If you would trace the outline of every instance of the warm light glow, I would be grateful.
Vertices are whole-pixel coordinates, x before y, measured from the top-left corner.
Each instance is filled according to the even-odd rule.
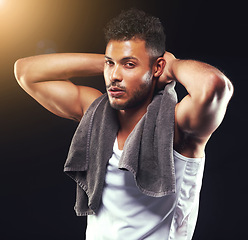
[[[5,0],[0,0],[0,7],[1,7],[5,4]]]

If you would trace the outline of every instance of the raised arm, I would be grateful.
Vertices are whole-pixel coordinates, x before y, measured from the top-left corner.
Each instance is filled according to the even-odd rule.
[[[199,157],[203,155],[205,146],[208,140],[211,135],[221,123],[224,117],[228,103],[233,93],[233,86],[226,76],[214,67],[202,62],[191,60],[180,60],[175,58],[172,54],[167,52],[164,56],[166,63],[162,81],[167,81],[174,80],[182,84],[186,89],[188,93],[176,106],[175,119],[175,139],[174,146],[177,151],[184,155],[191,157]]]
[[[17,60],[15,64],[15,75],[18,82],[23,89],[36,100],[47,109],[58,116],[79,121],[87,109],[94,100],[102,94],[98,90],[88,87],[74,85],[69,79],[73,77],[84,77],[103,74],[104,62],[104,55],[96,54],[70,53],[59,53],[57,54],[51,54],[34,56]]]

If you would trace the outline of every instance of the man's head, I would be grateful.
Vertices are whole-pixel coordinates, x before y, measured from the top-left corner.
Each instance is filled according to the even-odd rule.
[[[135,9],[131,9],[126,11],[121,12],[121,14],[109,21],[105,28],[105,36],[106,44],[108,44],[110,40],[125,41],[137,38],[141,40],[144,40],[146,44],[146,48],[150,56],[151,64],[157,58],[162,56],[165,52],[165,35],[163,27],[159,19],[153,16],[149,15],[144,12],[140,10]]]
[[[105,29],[105,35],[107,43],[105,55],[105,62],[104,75],[109,98],[111,106],[119,110],[125,110],[145,106],[151,101],[158,77],[162,74],[165,63],[164,59],[162,57],[165,51],[165,35],[161,24],[158,18],[153,17],[146,14],[142,11],[132,9],[122,13],[118,16],[109,22]]]

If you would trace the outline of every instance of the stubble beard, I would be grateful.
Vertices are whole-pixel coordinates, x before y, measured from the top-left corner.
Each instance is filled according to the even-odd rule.
[[[139,85],[139,87],[132,93],[132,97],[123,103],[119,103],[116,101],[109,101],[110,103],[111,107],[117,110],[124,110],[133,109],[138,107],[142,105],[147,99],[150,95],[152,90],[152,74],[150,70],[146,75],[143,83]],[[118,84],[115,85],[118,86]]]

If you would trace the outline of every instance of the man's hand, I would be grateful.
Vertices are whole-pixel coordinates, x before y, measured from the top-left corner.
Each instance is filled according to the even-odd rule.
[[[163,57],[165,60],[165,67],[163,73],[159,78],[157,84],[157,88],[159,89],[163,89],[165,86],[167,84],[174,80],[175,80],[175,78],[172,73],[171,68],[171,64],[172,66],[173,61],[177,60],[173,54],[169,52],[165,52],[164,56]]]

